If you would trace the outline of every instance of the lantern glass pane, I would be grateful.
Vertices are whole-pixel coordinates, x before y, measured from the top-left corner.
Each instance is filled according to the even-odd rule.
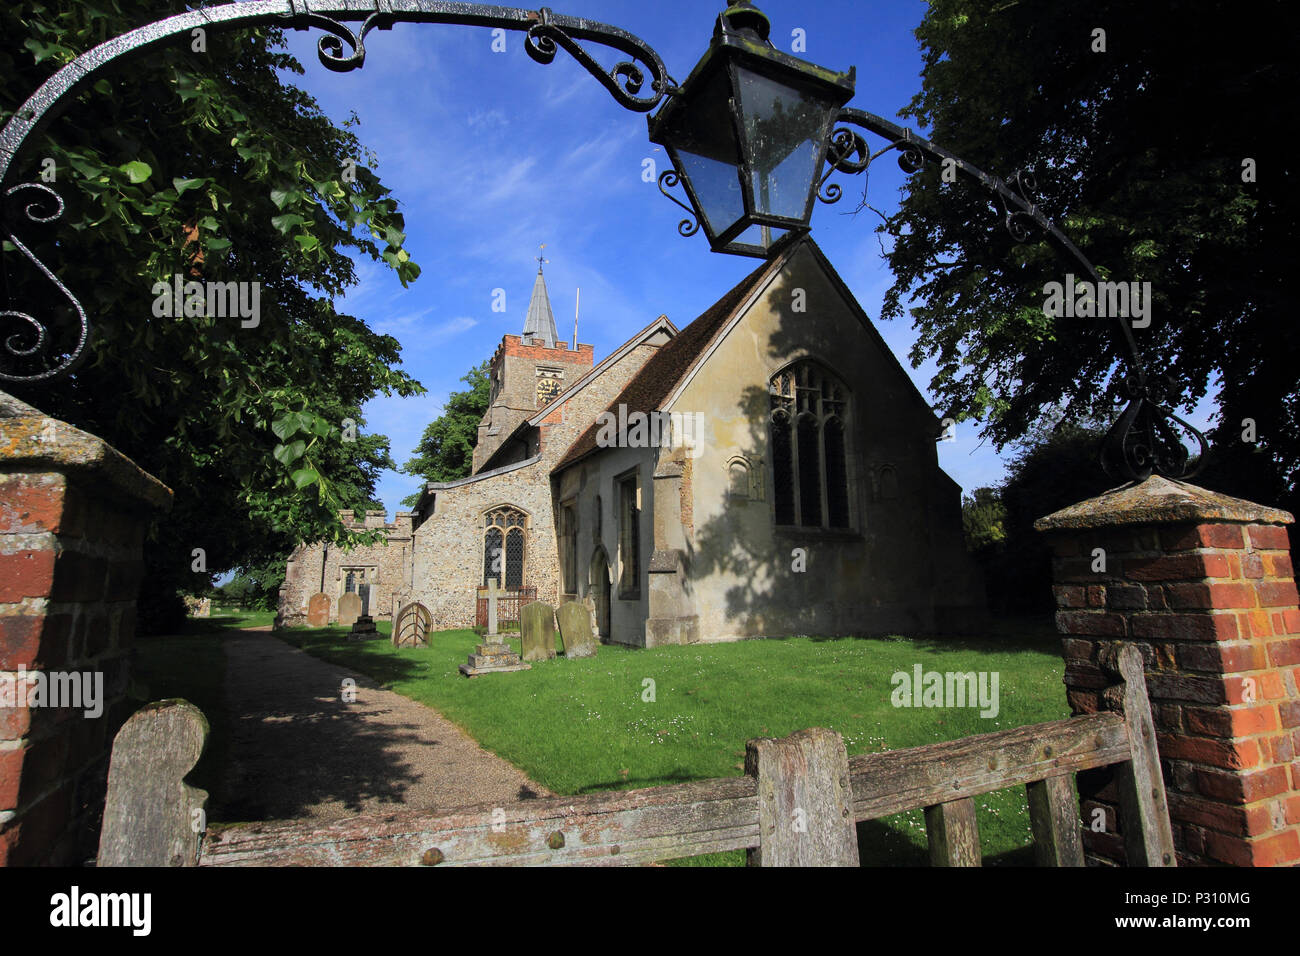
[[[679,149],[677,155],[680,171],[688,178],[701,206],[709,230],[715,235],[720,234],[742,217],[745,212],[738,166]]]
[[[756,213],[802,220],[807,214],[812,187],[817,174],[827,108],[825,101],[801,89],[783,84],[745,68],[737,68],[738,88]]]
[[[738,235],[728,246],[746,246],[753,247],[765,253],[776,243],[788,234],[789,230],[785,229],[756,224],[751,226]]]

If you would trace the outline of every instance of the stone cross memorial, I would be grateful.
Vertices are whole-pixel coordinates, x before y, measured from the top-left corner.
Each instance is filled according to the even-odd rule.
[[[498,621],[497,603],[498,597],[495,579],[488,579],[488,632],[483,643],[476,646],[476,652],[468,656],[467,664],[460,665],[459,671],[467,677],[474,677],[484,673],[517,671],[531,669],[531,665],[521,661],[520,656],[513,651],[497,633]]]
[[[523,660],[528,661],[548,660],[556,657],[554,621],[554,609],[546,602],[533,602],[523,608],[521,614],[521,630],[523,650]]]
[[[570,659],[596,656],[597,646],[592,630],[590,612],[584,605],[571,600],[560,606],[557,615],[565,656]]]

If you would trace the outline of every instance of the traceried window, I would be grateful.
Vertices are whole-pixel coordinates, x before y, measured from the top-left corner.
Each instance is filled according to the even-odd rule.
[[[484,515],[484,565],[483,582],[485,586],[490,579],[496,579],[499,588],[509,589],[522,587],[524,578],[526,515],[520,510],[507,505],[490,511]]]
[[[640,597],[639,533],[640,513],[640,495],[636,474],[634,473],[618,481],[619,525],[619,559],[620,571],[618,587],[618,598],[626,600],[634,600]]]
[[[770,406],[769,429],[773,469],[774,519],[778,526],[841,528],[851,527],[847,472],[848,456],[846,419],[848,412],[849,391],[833,374],[814,362],[805,360],[787,367],[772,378],[769,385]]]

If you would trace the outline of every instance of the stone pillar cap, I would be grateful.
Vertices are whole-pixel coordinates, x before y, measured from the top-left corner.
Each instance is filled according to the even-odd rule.
[[[0,472],[42,472],[79,473],[92,476],[103,492],[135,506],[161,512],[171,511],[173,495],[171,489],[98,437],[45,414],[7,393],[0,391]]]
[[[1034,528],[1039,531],[1080,530],[1117,526],[1198,522],[1207,520],[1256,524],[1290,524],[1295,520],[1289,512],[1213,492],[1194,485],[1154,475],[1141,482],[1133,482],[1108,491],[1099,496],[1070,506],[1035,521]]]

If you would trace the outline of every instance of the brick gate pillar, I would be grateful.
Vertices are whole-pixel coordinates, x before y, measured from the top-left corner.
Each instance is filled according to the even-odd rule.
[[[135,603],[143,572],[142,545],[150,518],[171,507],[171,491],[97,437],[49,417],[0,391],[0,865],[76,864],[94,855],[105,792],[109,749],[116,731],[128,714],[129,652],[135,628]]]
[[[1152,476],[1040,519],[1034,527],[1048,533],[1053,550],[1057,629],[1062,636],[1068,699],[1075,714],[1096,712],[1107,680],[1097,661],[1102,645],[1124,641],[1136,643],[1143,653],[1179,865],[1226,864],[1245,866],[1300,864],[1300,617],[1285,525],[1294,521],[1289,513],[1213,493],[1192,485]],[[1086,844],[1091,862],[1123,861],[1123,842],[1116,833],[1116,800],[1106,770],[1078,774]]]

